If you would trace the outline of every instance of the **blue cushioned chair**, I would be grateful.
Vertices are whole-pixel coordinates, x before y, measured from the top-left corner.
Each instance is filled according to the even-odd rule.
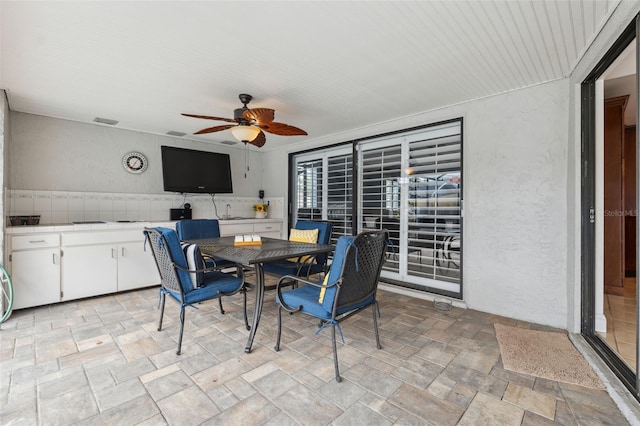
[[[210,269],[190,269],[176,232],[172,229],[160,227],[156,228],[145,228],[144,232],[146,239],[150,244],[161,277],[160,298],[159,305],[161,310],[158,331],[161,331],[163,318],[166,294],[180,303],[180,330],[177,354],[180,355],[185,319],[185,308],[199,302],[217,298],[219,302],[222,296],[228,296],[239,292],[243,293],[244,318],[246,328],[249,329],[246,307],[246,292],[241,268],[238,268],[238,277]],[[220,307],[223,314],[222,303]]]
[[[176,230],[178,237],[181,241],[190,240],[212,238],[216,238],[220,237],[219,221],[215,219],[185,219],[177,222],[176,225]],[[205,256],[204,259],[206,267],[213,267],[218,269],[222,269],[235,266],[236,265],[232,262],[214,257]]]
[[[263,269],[265,273],[278,276],[290,275],[302,277],[308,277],[312,275],[326,271],[328,257],[328,253],[324,253],[311,257],[306,257],[306,261],[299,261],[285,260],[263,264]],[[309,230],[318,229],[318,235],[317,244],[330,244],[332,229],[332,223],[323,221],[314,221],[298,220],[294,229],[305,230]]]
[[[332,325],[332,340],[336,381],[340,382],[336,343],[336,326],[344,343],[344,338],[339,323],[368,307],[372,306],[374,327],[377,349],[381,349],[376,315],[379,311],[376,292],[382,266],[384,262],[388,236],[387,231],[370,231],[361,233],[356,236],[342,236],[338,239],[331,266],[325,281],[312,282],[299,277],[285,276],[280,279],[276,288],[276,300],[278,305],[276,351],[279,351],[282,325],[282,310],[292,313],[301,312],[321,320],[318,332],[328,325]],[[283,292],[282,285],[289,285],[289,280],[294,280],[305,285]]]

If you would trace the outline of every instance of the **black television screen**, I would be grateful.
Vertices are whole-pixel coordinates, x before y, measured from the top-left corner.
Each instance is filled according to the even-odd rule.
[[[230,162],[230,156],[226,154],[195,150],[166,146],[161,146],[164,190],[173,192],[190,193],[203,193],[216,194],[233,192]]]

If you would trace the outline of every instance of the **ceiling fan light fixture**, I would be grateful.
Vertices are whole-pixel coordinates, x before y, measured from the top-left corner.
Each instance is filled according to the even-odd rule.
[[[196,114],[182,113],[183,116],[202,119],[221,121],[232,124],[219,125],[202,129],[195,132],[194,135],[200,135],[229,130],[236,140],[245,144],[249,143],[260,149],[266,142],[265,132],[272,134],[283,136],[293,136],[308,135],[307,132],[294,126],[274,121],[275,114],[275,110],[268,108],[257,108],[251,109],[246,106],[251,101],[252,97],[246,94],[240,94],[239,98],[243,104],[243,107],[234,110],[234,118],[228,118]]]
[[[232,134],[238,141],[243,142],[251,142],[257,137],[260,132],[259,128],[252,126],[241,125],[230,128]]]

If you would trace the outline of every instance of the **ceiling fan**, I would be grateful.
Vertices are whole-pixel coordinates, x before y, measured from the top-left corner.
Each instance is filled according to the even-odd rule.
[[[249,143],[258,147],[262,147],[266,141],[266,136],[262,131],[283,136],[288,136],[307,135],[306,131],[290,125],[273,121],[275,117],[275,110],[266,108],[258,108],[250,109],[246,106],[252,100],[252,96],[247,94],[240,94],[239,99],[243,103],[243,107],[234,110],[234,119],[226,118],[182,113],[183,116],[213,120],[223,121],[236,124],[221,125],[207,128],[195,132],[196,135],[216,132],[229,129],[237,140],[245,143]]]

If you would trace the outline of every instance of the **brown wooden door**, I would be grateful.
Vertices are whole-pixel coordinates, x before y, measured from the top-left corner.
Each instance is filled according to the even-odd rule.
[[[605,292],[612,294],[622,295],[624,282],[624,202],[623,195],[624,181],[623,168],[624,146],[624,111],[628,96],[605,99],[604,120],[605,135],[604,142],[604,282]]]
[[[624,201],[625,207],[624,224],[625,228],[624,233],[625,240],[624,245],[624,263],[625,275],[633,278],[636,274],[636,221],[637,217],[636,204],[637,195],[636,172],[636,126],[626,126],[625,132],[624,171]]]

